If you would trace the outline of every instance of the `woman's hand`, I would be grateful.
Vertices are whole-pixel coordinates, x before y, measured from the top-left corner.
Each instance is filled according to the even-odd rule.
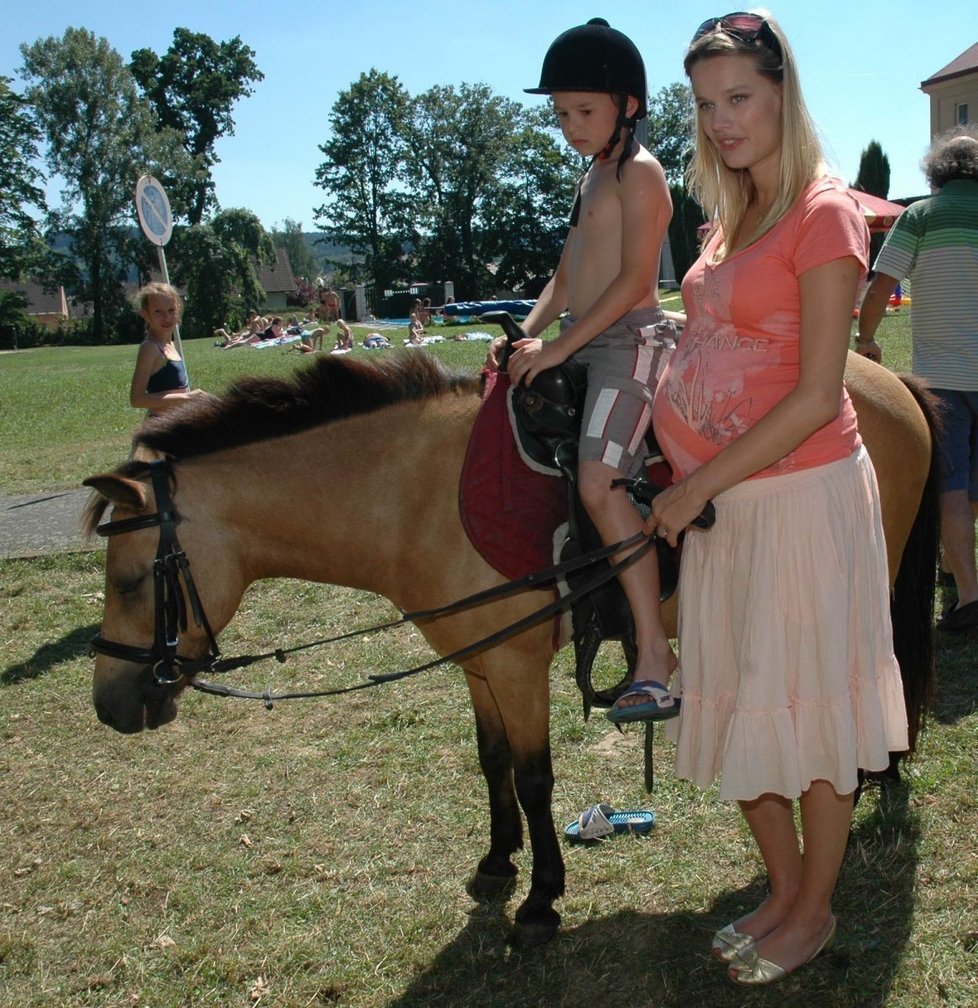
[[[653,498],[651,504],[651,513],[645,523],[643,531],[649,536],[654,535],[668,541],[671,546],[675,547],[680,533],[687,529],[695,519],[699,517],[708,502],[709,498],[698,493],[690,484],[689,479],[685,479],[668,487]]]
[[[882,363],[882,349],[877,341],[873,337],[862,342],[857,338],[855,343],[854,352],[868,359],[877,363]]]

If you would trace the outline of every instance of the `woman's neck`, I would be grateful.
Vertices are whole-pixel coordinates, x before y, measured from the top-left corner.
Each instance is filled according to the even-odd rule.
[[[753,196],[744,211],[732,239],[727,245],[727,254],[731,254],[751,244],[756,238],[761,224],[775,204],[778,194],[777,180],[773,185],[764,184],[770,180],[758,177],[752,173]]]
[[[753,191],[753,197],[748,207],[749,211],[756,215],[758,221],[766,216],[777,201],[781,190],[780,160],[763,166],[763,170],[752,170],[750,174]]]

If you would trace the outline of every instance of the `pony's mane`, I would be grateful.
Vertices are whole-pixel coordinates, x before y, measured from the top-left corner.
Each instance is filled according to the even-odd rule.
[[[367,360],[327,355],[318,358],[312,366],[300,368],[291,378],[245,377],[233,383],[225,394],[199,399],[173,412],[150,420],[135,439],[135,445],[178,458],[187,458],[294,433],[346,417],[365,414],[396,403],[415,401],[452,392],[477,393],[480,378],[450,371],[429,352],[404,352]]]

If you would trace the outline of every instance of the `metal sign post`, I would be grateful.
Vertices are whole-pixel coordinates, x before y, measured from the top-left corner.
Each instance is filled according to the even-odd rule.
[[[164,249],[172,235],[173,220],[169,200],[160,182],[148,174],[140,177],[136,185],[135,198],[137,214],[143,232],[150,242],[157,246],[160,269],[165,283],[170,284]],[[175,344],[180,357],[184,359],[179,324],[174,331]]]

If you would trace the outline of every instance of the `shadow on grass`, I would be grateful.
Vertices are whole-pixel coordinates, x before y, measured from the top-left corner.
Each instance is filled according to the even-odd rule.
[[[756,906],[766,896],[766,879],[757,877],[749,886],[720,895],[707,912],[661,914],[596,906],[595,915],[578,926],[566,928],[547,946],[524,952],[509,951],[504,944],[511,923],[501,906],[475,907],[465,927],[444,946],[435,960],[388,1008],[463,1008],[572,1008],[591,1003],[683,1008],[804,1005],[810,1008],[882,1008],[886,1003],[910,934],[918,853],[919,825],[909,807],[907,787],[891,784],[887,790],[864,793],[834,902],[840,933],[836,944],[814,962],[777,984],[747,991],[727,981],[724,969],[710,954],[711,933]],[[610,881],[609,895],[628,879]]]
[[[974,713],[978,704],[978,633],[974,632],[964,634],[942,634],[938,636],[937,665],[937,689],[933,715],[940,724],[951,725]]]
[[[848,982],[854,995],[850,1005],[868,1008],[886,1005],[904,953],[911,935],[922,830],[918,815],[911,806],[909,785],[904,781],[864,789],[840,878],[835,907],[843,937],[839,947],[847,953]]]
[[[99,624],[77,628],[56,641],[43,644],[26,660],[9,666],[0,673],[0,685],[11,685],[24,680],[34,679],[47,673],[59,665],[82,656],[88,652],[91,639],[99,629]]]

